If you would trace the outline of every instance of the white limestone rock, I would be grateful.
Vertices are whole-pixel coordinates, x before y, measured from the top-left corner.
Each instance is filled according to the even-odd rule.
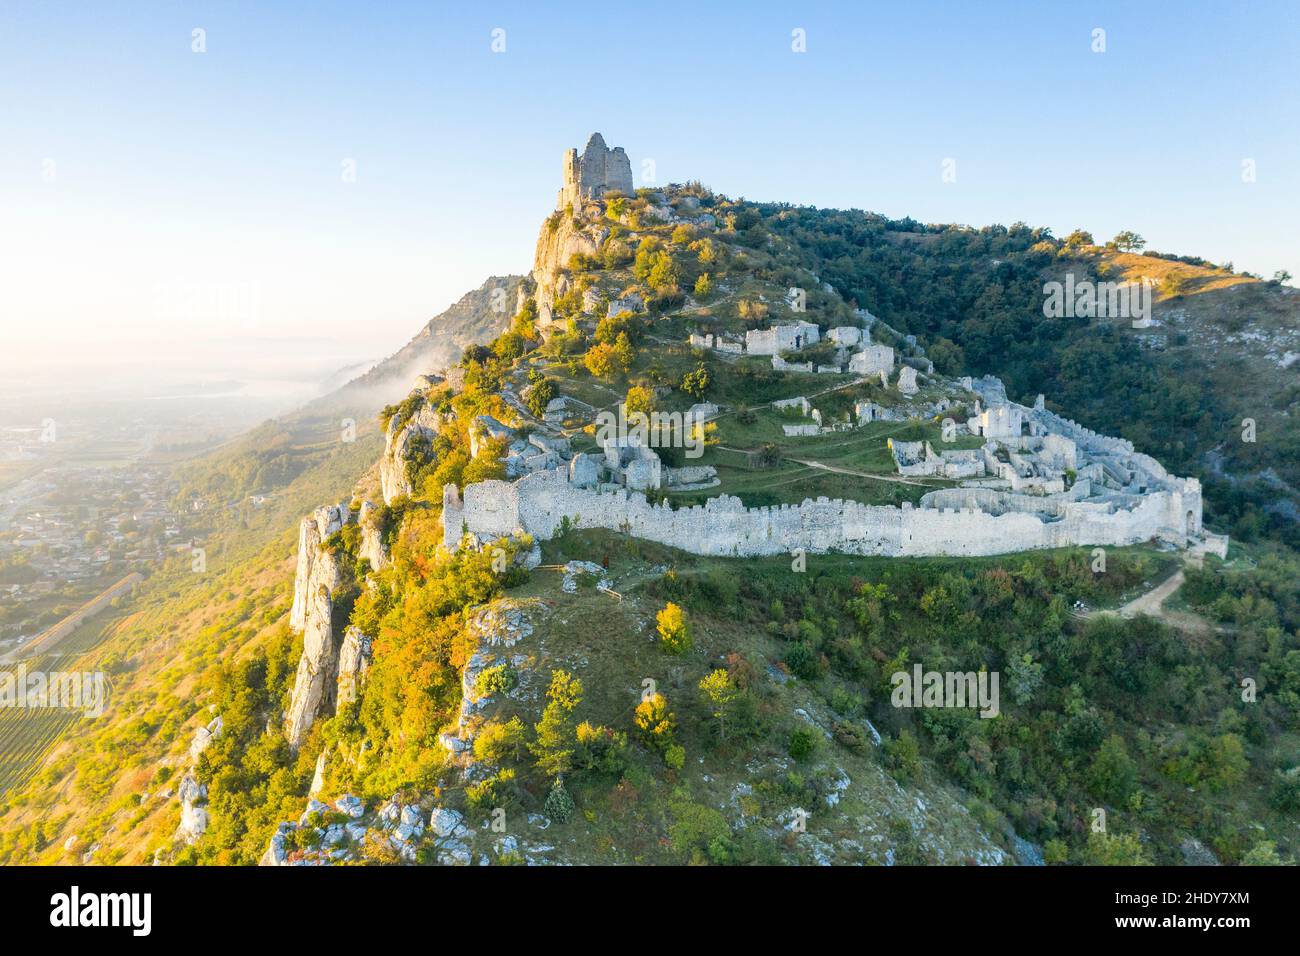
[[[361,535],[358,552],[358,556],[368,561],[372,572],[380,572],[389,562],[389,552],[383,541],[380,523],[380,508],[368,501],[362,501],[358,518]]]
[[[364,815],[364,803],[360,798],[353,795],[348,794],[340,797],[334,803],[335,809],[347,815],[355,820],[358,819]]]
[[[318,757],[314,773],[312,782],[309,789],[309,798],[317,798],[324,788],[327,754],[323,751]]]
[[[303,640],[303,652],[300,658],[290,705],[286,716],[285,734],[290,746],[296,748],[301,745],[317,718],[332,707],[337,689],[338,644],[333,633],[332,615],[333,610],[329,587],[321,584],[316,587],[307,609]],[[333,561],[332,556],[323,555],[321,561]]]
[[[206,750],[213,740],[220,736],[223,728],[223,718],[219,715],[205,726],[197,728],[189,751],[191,761],[197,761],[200,755]]]
[[[178,795],[181,805],[181,820],[174,837],[187,845],[193,845],[206,831],[209,821],[206,805],[207,789],[205,785],[199,783],[192,773],[186,772],[178,788]]]
[[[355,626],[349,626],[345,631],[338,658],[337,701],[338,705],[350,703],[356,700],[368,674],[372,653],[372,641]]]
[[[380,461],[379,471],[381,490],[385,504],[390,504],[399,497],[409,496],[413,493],[407,465],[420,454],[420,450],[427,447],[436,435],[440,420],[436,409],[425,403],[405,422],[401,422],[396,415],[390,420],[385,439],[385,449]]]

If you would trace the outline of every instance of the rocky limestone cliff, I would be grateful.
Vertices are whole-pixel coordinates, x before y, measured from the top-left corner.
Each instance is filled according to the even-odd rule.
[[[362,501],[358,518],[360,532],[359,557],[367,560],[372,571],[381,571],[389,562],[389,552],[383,540],[380,519],[380,509],[369,501]]]
[[[533,273],[535,296],[540,324],[544,325],[550,322],[555,300],[569,291],[569,276],[561,271],[575,254],[596,255],[609,234],[609,229],[599,221],[592,222],[561,214],[557,221],[547,220],[543,225],[536,245]]]
[[[337,696],[337,704],[341,705],[353,702],[357,697],[368,673],[372,654],[372,641],[355,626],[351,626],[346,629],[338,657]]]
[[[384,452],[379,465],[381,490],[385,504],[390,504],[397,498],[411,495],[413,491],[408,473],[407,464],[415,454],[417,445],[430,442],[436,436],[439,420],[437,410],[424,404],[409,420],[403,421],[395,416],[390,421],[386,435]]]
[[[290,613],[290,627],[297,631],[303,630],[306,624],[306,612],[313,583],[326,583],[331,589],[336,583],[336,571],[332,564],[321,565],[318,560],[322,552],[321,544],[349,521],[349,511],[346,504],[320,507],[300,522],[300,528],[293,600]]]
[[[343,577],[336,556],[323,546],[326,540],[349,522],[351,516],[347,504],[322,507],[301,522],[297,571],[289,626],[303,632],[303,650],[296,676],[291,702],[285,720],[286,736],[291,746],[298,747],[319,715],[333,704],[338,657],[338,641],[334,633],[333,610],[333,593]]]
[[[332,604],[330,591],[324,584],[317,586],[309,599],[303,636],[303,650],[296,675],[291,702],[286,718],[286,737],[292,747],[300,746],[317,717],[334,703],[338,658],[338,644],[334,636],[332,622]]]

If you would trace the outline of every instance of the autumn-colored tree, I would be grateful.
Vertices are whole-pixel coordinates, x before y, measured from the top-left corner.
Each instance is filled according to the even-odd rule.
[[[672,255],[666,251],[661,251],[655,254],[652,267],[645,280],[652,288],[662,293],[671,293],[676,291],[680,283],[681,277],[680,271]]]
[[[594,346],[588,350],[583,359],[584,365],[593,376],[600,378],[613,377],[618,367],[618,359],[613,345],[602,343]]]
[[[656,693],[643,699],[634,712],[634,723],[639,735],[644,742],[661,753],[674,743],[674,733],[676,726],[676,717],[669,708],[667,700],[662,694]]]
[[[711,383],[711,377],[707,368],[702,364],[693,371],[685,374],[682,380],[681,387],[682,391],[699,401],[702,401]]]
[[[643,413],[649,416],[655,409],[655,397],[652,389],[642,386],[632,386],[627,392],[624,403],[626,414]]]
[[[657,614],[657,631],[662,645],[667,652],[678,655],[685,653],[692,646],[693,640],[688,619],[685,611],[675,603],[670,602]]]
[[[720,737],[725,741],[726,735],[726,721],[742,695],[730,673],[726,669],[717,668],[703,678],[698,685],[705,703],[710,707],[713,716],[718,720]]]
[[[538,769],[545,774],[558,777],[568,770],[572,760],[576,737],[576,730],[573,712],[581,701],[583,692],[581,681],[562,668],[552,671],[552,680],[547,692],[548,702],[543,711],[540,721],[535,725],[536,739],[530,748],[536,760]]]

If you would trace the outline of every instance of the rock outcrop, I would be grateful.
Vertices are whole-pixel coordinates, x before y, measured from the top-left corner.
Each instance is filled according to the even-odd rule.
[[[335,698],[339,643],[335,633],[333,596],[343,577],[337,558],[325,545],[327,539],[350,521],[351,514],[346,504],[319,508],[300,525],[298,564],[290,626],[303,632],[303,647],[290,704],[285,721],[285,734],[291,746],[298,747],[319,715],[332,706]]]
[[[337,583],[337,570],[331,562],[321,563],[322,543],[348,523],[350,513],[346,504],[321,507],[301,521],[300,528],[293,600],[290,613],[290,627],[301,632],[305,627],[309,595],[314,594],[313,585],[324,584],[332,589]]]
[[[425,403],[405,422],[396,415],[390,421],[386,435],[384,452],[379,464],[381,490],[385,504],[390,504],[399,497],[412,495],[413,491],[408,463],[436,436],[439,420],[437,411]]]
[[[207,830],[209,819],[206,805],[207,787],[198,782],[192,773],[187,771],[178,787],[178,795],[181,805],[181,820],[175,835],[177,839],[188,845],[198,840]]]
[[[336,697],[338,705],[350,703],[356,699],[368,673],[372,651],[372,641],[355,626],[349,626],[345,632],[338,659],[337,693]]]
[[[286,737],[291,746],[296,748],[302,743],[318,716],[332,705],[335,698],[338,660],[338,645],[334,637],[332,623],[332,603],[330,591],[325,585],[318,585],[309,601],[306,616],[307,622],[303,632],[303,650],[296,676],[291,702],[286,717]]]
[[[544,326],[550,322],[555,301],[570,290],[570,280],[568,274],[562,271],[575,254],[596,256],[609,234],[609,228],[598,221],[592,222],[561,214],[557,221],[549,220],[543,224],[535,251],[533,277],[540,324]]]
[[[362,501],[358,518],[360,536],[359,557],[368,560],[371,570],[376,572],[381,570],[389,563],[389,551],[383,540],[380,509],[369,501]]]
[[[207,787],[198,781],[193,769],[200,757],[223,731],[223,718],[219,714],[206,725],[196,729],[189,752],[191,766],[185,772],[177,789],[177,796],[181,806],[181,819],[174,838],[186,845],[192,845],[205,833],[209,823],[207,804]]]

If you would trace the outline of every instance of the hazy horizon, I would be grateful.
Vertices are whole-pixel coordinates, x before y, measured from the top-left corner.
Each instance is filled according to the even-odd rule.
[[[1184,20],[1176,7],[1042,9],[1011,3],[971,10],[873,9],[831,4],[806,12],[760,3],[742,19],[723,11],[671,4],[661,12],[684,25],[663,42],[640,42],[646,27],[634,11],[606,10],[602,29],[628,43],[596,43],[540,10],[508,5],[483,11],[398,5],[378,24],[361,7],[324,3],[311,16],[239,3],[178,9],[91,10],[12,6],[0,13],[0,92],[11,147],[0,159],[0,203],[9,227],[0,236],[0,315],[7,341],[0,368],[10,380],[62,374],[128,374],[160,381],[197,376],[307,377],[393,353],[429,320],[490,276],[528,271],[538,226],[553,207],[563,151],[597,130],[628,151],[637,185],[696,179],[729,196],[873,211],[922,221],[1046,225],[1060,235],[1082,226],[1102,240],[1125,228],[1141,232],[1152,250],[1204,257],[1263,275],[1300,269],[1292,224],[1300,213],[1299,156],[1284,73],[1300,52],[1294,29],[1259,30],[1261,19],[1289,26],[1300,13],[1283,3],[1254,5],[1248,20],[1209,4]],[[551,63],[576,57],[590,79],[552,80]],[[1217,135],[1194,156],[1177,149],[1212,123]],[[805,31],[807,53],[790,49],[795,29]],[[955,182],[940,179],[946,159],[954,159]],[[1106,52],[1093,51],[1098,28],[1106,30]]]

